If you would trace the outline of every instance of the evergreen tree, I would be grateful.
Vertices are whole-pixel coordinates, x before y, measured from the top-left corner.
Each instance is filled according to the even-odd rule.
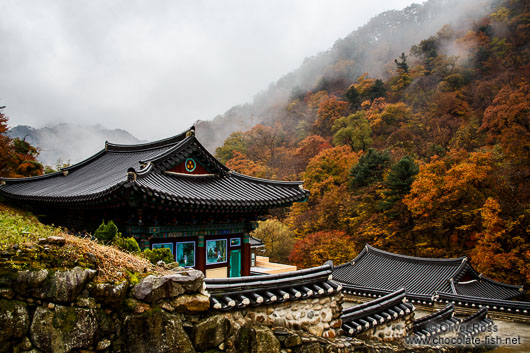
[[[403,73],[408,73],[408,69],[409,69],[407,62],[406,63],[407,56],[406,56],[403,51],[400,57],[399,56],[400,61],[399,61],[396,59],[394,60],[398,70],[399,71]]]
[[[390,157],[388,151],[380,152],[372,148],[370,148],[367,153],[360,158],[358,163],[351,168],[349,178],[350,187],[353,188],[367,186],[374,182],[382,180],[384,172],[390,161]]]
[[[419,167],[410,156],[405,156],[396,163],[392,165],[388,174],[385,180],[385,184],[389,190],[384,193],[394,201],[400,199],[410,191],[412,182],[419,171]]]
[[[373,100],[380,97],[384,97],[386,93],[386,89],[382,80],[381,79],[377,79],[374,83],[368,90],[366,94],[367,98],[371,100]]]

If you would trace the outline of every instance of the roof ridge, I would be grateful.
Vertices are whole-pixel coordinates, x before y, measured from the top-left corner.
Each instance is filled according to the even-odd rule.
[[[255,177],[239,173],[233,170],[228,171],[232,175],[241,179],[246,179],[265,184],[272,185],[277,185],[294,186],[299,187],[297,186],[303,185],[304,181],[286,181],[274,180],[262,178]]]
[[[99,151],[93,155],[77,163],[67,167],[62,168],[58,171],[53,173],[30,177],[20,178],[0,178],[0,180],[11,183],[12,182],[21,182],[37,180],[49,178],[62,175],[67,176],[68,172],[78,168],[100,157],[105,154],[106,150],[104,149]]]
[[[159,140],[138,144],[133,144],[129,145],[125,144],[117,144],[106,141],[105,144],[105,151],[117,152],[140,151],[154,149],[176,144],[184,139],[190,130],[190,128],[184,132],[170,137]]]
[[[176,143],[171,147],[167,149],[162,151],[156,155],[147,159],[141,160],[139,161],[142,163],[152,162],[150,163],[156,162],[165,157],[184,147],[192,141],[192,137],[185,137],[185,138],[181,140]]]
[[[503,286],[510,288],[519,289],[519,290],[523,288],[523,286],[521,285],[516,285],[500,282],[492,279],[486,276],[484,276],[481,274],[480,273],[479,278],[495,284]]]
[[[216,159],[199,141],[194,134],[189,134],[182,140],[176,144],[172,147],[160,153],[153,157],[151,157],[147,160],[139,161],[143,163],[147,162],[151,162],[155,164],[159,164],[159,163],[163,165],[165,161],[172,158],[171,156],[177,153],[183,152],[186,153],[190,147],[192,152],[197,152],[202,155],[206,162],[212,164],[214,169],[221,174],[225,173],[230,170],[223,164]]]
[[[443,263],[456,262],[462,262],[467,260],[467,257],[465,256],[457,258],[434,258],[420,257],[400,254],[394,253],[376,248],[366,243],[365,248],[367,253],[373,252],[379,255],[410,261],[423,262],[439,262]],[[462,266],[463,264],[459,265]]]

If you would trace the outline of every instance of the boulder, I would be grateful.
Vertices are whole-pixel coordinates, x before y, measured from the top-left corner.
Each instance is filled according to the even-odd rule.
[[[0,352],[8,352],[11,346],[5,344],[12,339],[17,339],[23,337],[26,333],[30,324],[30,318],[24,302],[0,299]]]
[[[246,353],[279,353],[281,345],[271,329],[265,326],[257,325],[254,323],[248,323],[240,328],[238,332],[238,336],[235,343],[237,352]]]
[[[19,271],[15,283],[15,289],[19,294],[24,295],[30,294],[36,289],[44,285],[44,283],[48,276],[48,270],[42,269],[43,270],[33,271],[26,270],[24,271]]]
[[[26,296],[32,296],[41,299],[47,299],[59,303],[69,303],[75,300],[84,288],[88,281],[96,275],[96,271],[91,269],[84,269],[76,267],[71,270],[65,271],[57,271],[50,277],[47,270],[33,271],[19,271],[15,286],[17,293]]]
[[[133,288],[132,293],[136,299],[148,302],[155,302],[161,299],[176,297],[186,292],[193,293],[200,291],[202,287],[204,276],[201,271],[195,270],[188,270],[190,271],[181,272],[159,277],[153,275],[149,275]]]
[[[47,244],[51,245],[62,246],[66,244],[66,240],[64,237],[58,236],[50,236],[46,238],[40,238],[39,240],[39,244]]]
[[[128,281],[123,281],[118,283],[104,283],[90,284],[89,289],[90,295],[96,299],[100,304],[114,308],[120,307],[124,299],[127,292],[128,286]]]
[[[191,314],[196,313],[203,312],[208,310],[210,306],[210,298],[203,294],[196,294],[194,295],[184,294],[172,300],[170,303],[174,310],[180,313],[184,313]]]
[[[44,352],[60,353],[69,352],[74,349],[86,349],[93,345],[98,327],[96,316],[94,310],[56,305],[53,310],[41,306],[36,309],[30,329],[31,340],[37,348]]]
[[[203,320],[194,326],[192,333],[193,340],[195,348],[200,351],[205,351],[211,348],[214,348],[221,344],[230,335],[231,327],[230,321],[224,315],[218,315],[210,317]]]
[[[92,279],[96,275],[96,271],[91,269],[83,269],[79,267],[76,267],[68,271],[59,271],[55,272],[51,279],[49,288],[46,292],[46,296],[55,302],[62,303],[68,303],[74,301],[84,288],[88,281]]]
[[[189,338],[182,327],[182,322],[179,316],[167,313],[160,310],[152,310],[139,315],[131,315],[126,317],[124,321],[124,328],[122,332],[125,336],[125,342],[124,347],[127,352],[136,353],[194,353],[195,350]]]

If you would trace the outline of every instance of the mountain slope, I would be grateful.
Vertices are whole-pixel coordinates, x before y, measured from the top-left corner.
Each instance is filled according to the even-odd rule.
[[[403,52],[408,52],[411,46],[434,34],[445,24],[450,24],[456,29],[468,28],[491,9],[492,0],[430,0],[421,5],[414,4],[400,11],[387,11],[373,18],[365,25],[354,31],[345,38],[337,40],[333,47],[327,51],[305,59],[300,68],[280,78],[276,83],[257,95],[252,103],[236,106],[211,121],[200,121],[196,122],[197,134],[211,152],[221,145],[231,132],[247,130],[256,124],[272,125],[278,118],[276,112],[283,107],[294,93],[311,90],[318,86],[335,85],[340,89],[348,82],[354,81],[361,73],[368,72],[371,77],[386,77],[393,64],[393,60]]]
[[[32,145],[40,149],[39,161],[46,165],[54,166],[59,159],[65,163],[76,163],[90,156],[100,150],[104,148],[104,142],[109,141],[114,143],[133,144],[143,142],[124,130],[120,129],[108,130],[99,125],[81,125],[66,123],[53,126],[41,128],[35,128],[28,126],[16,126],[10,129],[7,133],[9,137],[24,139]]]

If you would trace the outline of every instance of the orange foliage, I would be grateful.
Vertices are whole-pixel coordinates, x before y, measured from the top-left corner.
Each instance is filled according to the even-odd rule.
[[[483,122],[481,129],[486,131],[490,143],[501,143],[507,152],[520,155],[526,153],[530,150],[530,85],[529,81],[524,80],[514,85],[505,85],[497,94],[491,105],[485,110]]]
[[[344,263],[351,260],[355,257],[357,252],[350,237],[344,231],[322,231],[315,233],[309,234],[304,238],[297,241],[289,257],[290,262],[300,268],[306,268],[315,266],[319,266],[329,260],[333,261],[336,265]]]
[[[15,178],[35,176],[43,174],[44,167],[35,159],[39,153],[37,149],[25,141],[17,138],[13,139],[9,138],[6,134],[8,128],[7,123],[8,119],[4,114],[0,112],[0,177],[6,177]]]
[[[349,106],[348,102],[343,101],[339,100],[334,95],[326,100],[322,101],[319,107],[318,112],[318,117],[313,126],[314,130],[323,136],[331,136],[331,129],[336,120],[346,114]]]
[[[442,159],[434,157],[431,162],[420,167],[420,171],[412,185],[410,193],[402,200],[411,213],[415,223],[415,231],[418,235],[424,253],[437,256],[455,256],[467,251],[474,246],[472,235],[480,224],[480,210],[494,184],[493,180],[495,160],[492,152],[481,152],[469,153],[465,151],[455,151]]]
[[[234,170],[239,173],[256,177],[260,177],[263,178],[267,176],[267,170],[264,166],[257,163],[249,159],[243,154],[237,151],[233,152],[234,157],[228,161],[227,160],[226,166]]]
[[[514,283],[520,283],[524,281],[526,276],[530,275],[530,245],[527,240],[517,234],[514,234],[513,230],[521,225],[521,219],[516,221],[505,221],[501,216],[502,211],[499,202],[495,199],[490,197],[486,201],[480,211],[482,220],[482,229],[474,235],[477,240],[477,244],[471,252],[471,261],[478,271],[496,279],[508,281]]]

